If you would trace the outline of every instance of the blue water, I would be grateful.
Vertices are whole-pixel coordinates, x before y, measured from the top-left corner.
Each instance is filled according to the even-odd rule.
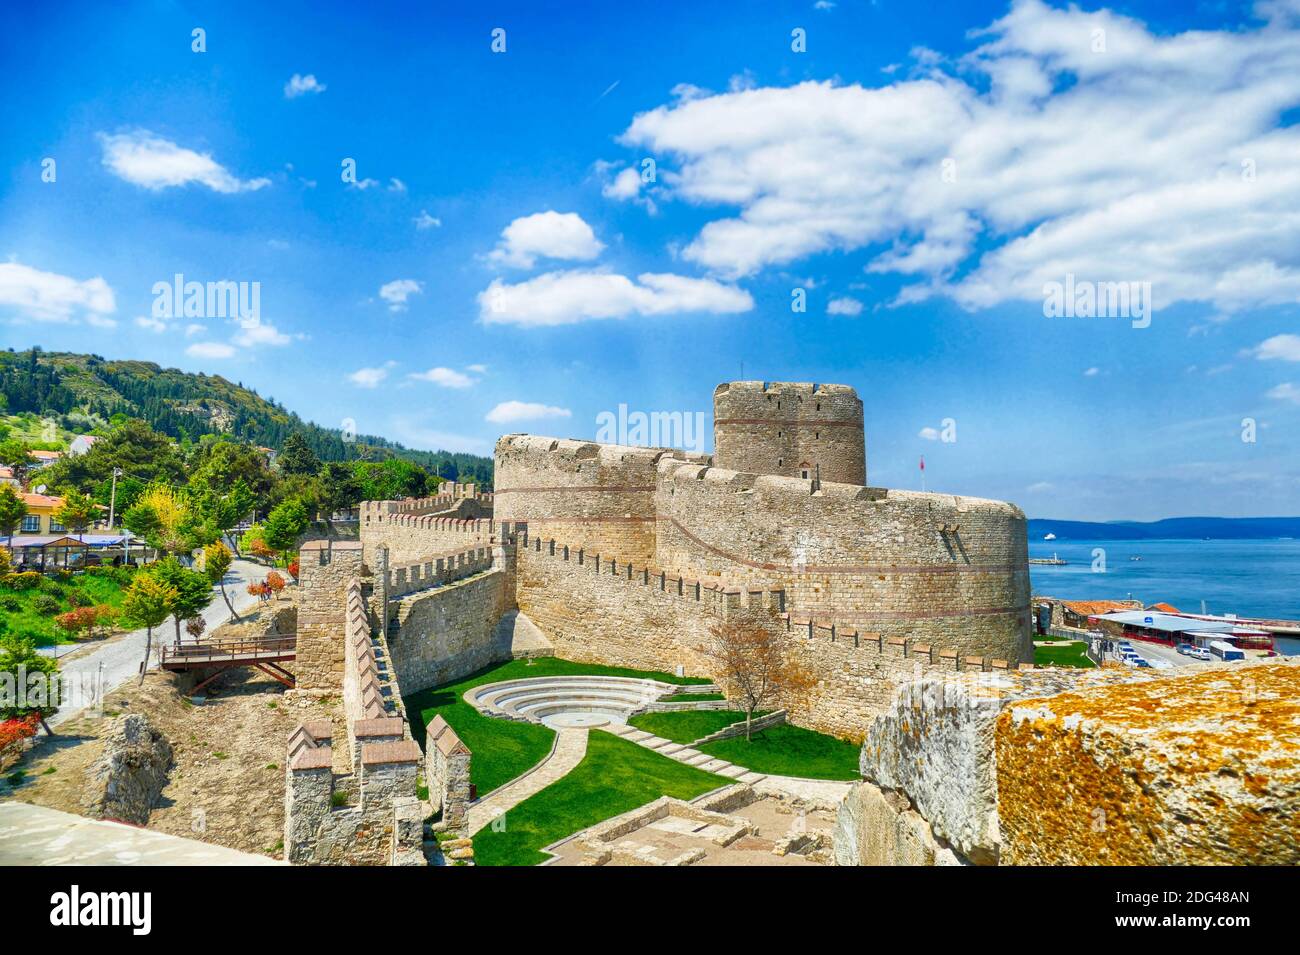
[[[1232,541],[1164,540],[1123,541],[1031,540],[1028,547],[1031,558],[1058,556],[1068,562],[1067,566],[1030,565],[1033,594],[1069,599],[1137,599],[1145,605],[1165,601],[1185,612],[1200,612],[1203,599],[1209,613],[1300,620],[1300,539]],[[1278,638],[1276,642],[1281,653],[1300,653],[1300,640]],[[1105,572],[1093,572],[1094,550],[1101,547],[1105,553]],[[1142,556],[1142,561],[1130,561],[1131,556]]]

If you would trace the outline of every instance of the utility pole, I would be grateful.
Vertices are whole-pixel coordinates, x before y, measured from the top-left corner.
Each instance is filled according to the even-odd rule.
[[[112,481],[110,499],[110,509],[108,525],[110,534],[112,533],[115,517],[115,503],[116,485],[118,477],[124,473],[120,468],[114,467],[112,473]]]

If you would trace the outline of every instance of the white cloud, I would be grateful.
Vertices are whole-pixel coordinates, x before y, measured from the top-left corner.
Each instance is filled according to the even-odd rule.
[[[1100,369],[1094,366],[1087,369],[1082,373],[1086,377],[1094,377],[1100,375]]]
[[[650,315],[696,312],[732,314],[751,310],[755,304],[747,291],[709,279],[692,278],[671,274],[642,273],[634,280],[620,274],[596,271],[575,270],[549,273],[512,285],[495,279],[478,297],[481,318],[485,323],[513,324],[523,326],[554,326],[598,319],[623,318],[633,314]]]
[[[151,190],[158,190],[198,183],[218,192],[227,194],[257,190],[271,184],[268,178],[241,180],[218,163],[208,154],[189,150],[145,130],[111,135],[100,134],[99,138],[103,149],[102,165],[124,180]]]
[[[358,190],[365,191],[369,189],[380,185],[379,181],[369,177],[350,183],[350,187]]]
[[[234,343],[242,347],[271,346],[281,346],[289,344],[291,340],[290,336],[279,331],[275,326],[262,323],[241,328],[234,338]]]
[[[827,306],[827,313],[831,315],[858,316],[863,312],[863,304],[858,300],[847,296],[832,299]]]
[[[375,367],[363,367],[351,373],[347,376],[350,381],[360,387],[373,389],[386,379],[390,369],[395,366],[396,362],[390,360],[381,366]]]
[[[233,357],[236,353],[235,347],[229,344],[216,342],[198,342],[186,347],[186,354],[192,357],[207,359],[225,359]]]
[[[487,366],[484,364],[472,364],[467,366],[466,365],[466,370],[473,373],[482,375],[487,373]]]
[[[407,307],[407,301],[410,296],[422,292],[422,283],[409,279],[399,279],[387,283],[379,289],[379,296],[389,303],[389,310],[395,312],[404,311]]]
[[[558,213],[549,211],[516,218],[504,229],[498,245],[487,257],[492,262],[523,268],[531,268],[539,257],[544,258],[585,261],[594,259],[604,247],[588,224],[577,213]]]
[[[186,326],[185,331],[186,337],[191,337],[204,331],[206,327],[198,323],[191,323]]]
[[[22,316],[38,321],[70,322],[78,312],[88,321],[94,318],[103,318],[116,310],[114,292],[102,277],[80,280],[56,273],[43,271],[15,262],[0,263],[0,307],[9,307],[18,310]]]
[[[477,382],[467,375],[445,367],[436,367],[420,373],[412,373],[409,377],[413,379],[430,382],[444,387],[459,389],[468,388]]]
[[[407,193],[407,186],[403,181],[395,177],[391,177],[389,186],[388,187],[389,191],[403,193]]]
[[[140,327],[159,334],[169,330],[173,326],[164,320],[147,316],[139,316],[134,319],[135,324]]]
[[[641,176],[637,169],[633,167],[623,169],[602,187],[602,196],[622,201],[633,199],[639,195],[642,183]]]
[[[539,403],[511,400],[497,404],[484,418],[489,422],[501,424],[525,421],[571,417],[571,410]]]
[[[1255,356],[1262,360],[1270,360],[1277,359],[1289,361],[1300,361],[1300,335],[1290,334],[1281,334],[1272,337],[1261,343],[1254,351]]]
[[[441,227],[442,223],[440,218],[432,216],[422,209],[419,216],[415,217],[413,220],[418,230],[425,230],[432,228]]]
[[[1297,404],[1300,404],[1300,387],[1293,383],[1287,382],[1278,385],[1268,391],[1266,396],[1278,400],[1282,400]]]
[[[1037,0],[1017,0],[1003,19],[973,34],[977,47],[954,62],[917,51],[912,75],[875,88],[818,81],[716,94],[692,93],[634,117],[620,141],[662,157],[660,192],[704,208],[729,205],[737,212],[710,220],[682,250],[682,257],[733,279],[820,253],[886,244],[867,269],[912,277],[900,301],[946,294],[968,309],[988,308],[1009,300],[1041,302],[1045,281],[1061,281],[1067,272],[1090,281],[1150,281],[1157,308],[1176,302],[1203,302],[1222,313],[1300,299],[1300,124],[1278,127],[1280,117],[1300,104],[1300,26],[1280,12],[1268,27],[1156,35],[1138,21],[1106,10],[1054,9]],[[1106,53],[1090,50],[1095,28],[1105,30]]]
[[[931,427],[923,427],[918,433],[918,437],[930,441],[936,441],[940,439],[940,433],[938,429]]]
[[[1028,487],[1027,490],[1030,493],[1042,493],[1054,489],[1055,485],[1049,482],[1036,482]]]
[[[302,75],[295,73],[286,84],[284,88],[285,97],[291,99],[307,94],[316,94],[323,93],[327,88],[325,84],[319,83],[313,74]]]

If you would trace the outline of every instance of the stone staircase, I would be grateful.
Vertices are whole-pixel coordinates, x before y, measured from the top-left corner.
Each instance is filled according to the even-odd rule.
[[[605,731],[684,764],[743,783],[752,784],[764,780],[767,775],[754,772],[748,769],[711,756],[685,745],[672,742],[626,724],[611,724],[601,728]]]

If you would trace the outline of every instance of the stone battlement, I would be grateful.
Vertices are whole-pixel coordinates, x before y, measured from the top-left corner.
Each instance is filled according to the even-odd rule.
[[[483,545],[436,554],[424,560],[387,568],[385,573],[386,595],[390,599],[449,583],[491,569],[493,562],[493,552],[491,546]]]

